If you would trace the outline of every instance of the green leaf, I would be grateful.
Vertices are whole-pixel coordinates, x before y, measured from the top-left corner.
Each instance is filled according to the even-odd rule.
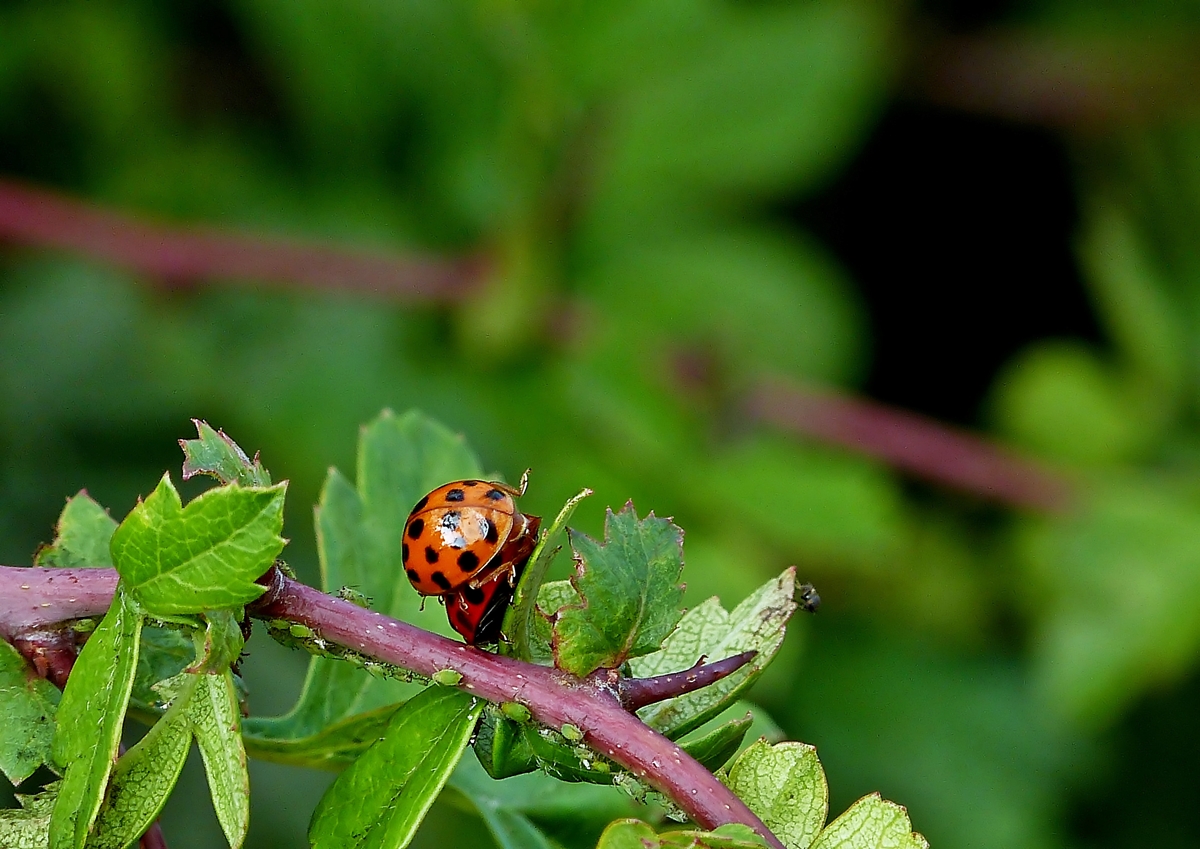
[[[606,512],[604,544],[571,530],[570,537],[576,560],[576,573],[571,581],[582,602],[559,610],[553,629],[553,646],[557,666],[581,677],[599,668],[615,668],[627,660],[657,651],[679,620],[683,588],[677,583],[682,569],[682,531],[666,519],[656,518],[652,512],[643,520],[639,520],[631,502],[620,513]]]
[[[225,484],[236,482],[247,487],[269,487],[271,483],[270,474],[262,467],[257,453],[252,461],[237,444],[222,431],[214,429],[202,420],[192,419],[198,433],[198,439],[178,440],[186,458],[182,470],[182,479],[187,480],[198,474],[210,475]]]
[[[1078,509],[1067,516],[1026,520],[1018,542],[1030,577],[1024,588],[1037,621],[1032,670],[1046,703],[1074,721],[1093,727],[1110,722],[1124,706],[1146,690],[1179,678],[1193,668],[1200,649],[1200,497],[1190,476],[1122,475],[1090,478]]]
[[[871,794],[859,800],[821,832],[811,849],[928,849],[929,845],[923,836],[912,831],[911,823],[905,809],[897,804],[884,800],[877,794]]]
[[[750,539],[767,550],[807,552],[806,556],[850,566],[857,563],[872,569],[897,557],[897,552],[909,544],[903,495],[894,474],[870,459],[807,444],[785,434],[761,431],[704,452],[703,457],[682,469],[679,483],[697,498],[704,498],[738,540]],[[764,510],[757,506],[762,492],[772,492],[773,510]],[[779,479],[791,482],[788,487],[777,487]],[[745,543],[738,542],[734,549],[744,551]]]
[[[507,808],[501,807],[482,806],[477,809],[500,849],[558,849],[558,845],[540,828],[525,815]]]
[[[627,194],[626,203],[636,203],[636,186],[701,186],[722,191],[784,191],[827,172],[831,160],[843,155],[883,93],[887,63],[887,18],[878,8],[842,4],[805,4],[798,6],[711,7],[726,14],[689,15],[690,48],[681,60],[645,72],[630,89],[615,117],[614,161],[606,170]],[[610,62],[627,55],[618,47]]]
[[[154,492],[132,510],[112,538],[112,559],[129,593],[152,615],[190,614],[212,609],[244,605],[260,596],[264,588],[254,583],[270,566],[285,544],[280,534],[286,483],[265,488],[245,488],[232,484],[207,491],[183,507],[169,476],[165,474]]]
[[[53,849],[82,849],[99,809],[117,753],[137,663],[142,616],[128,593],[119,583],[110,609],[82,649],[70,676],[59,707],[56,733],[53,743],[53,757],[64,775],[51,822],[50,845]]]
[[[350,585],[370,598],[375,610],[444,634],[451,633],[440,605],[430,605],[421,613],[422,599],[411,589],[402,565],[400,542],[404,522],[415,503],[432,489],[450,480],[483,477],[482,468],[462,438],[415,410],[398,416],[386,411],[362,430],[358,452],[357,488],[335,469],[329,473],[316,513],[317,539],[324,587],[327,591]],[[414,687],[392,680],[378,679],[342,661],[314,657],[299,702],[286,717],[248,719],[244,728],[259,739],[296,740],[314,735],[351,715],[401,701],[415,692]]]
[[[761,740],[746,748],[730,768],[725,782],[789,849],[806,849],[821,830],[828,812],[828,790],[824,773],[813,747],[802,743],[786,742],[773,745]]]
[[[59,691],[51,683],[37,675],[17,649],[5,640],[0,639],[0,718],[0,771],[13,785],[18,785],[31,775],[38,767],[50,760],[55,717],[59,700]]]
[[[615,787],[592,784],[563,783],[538,771],[497,781],[490,779],[476,760],[469,758],[462,760],[451,779],[450,786],[466,797],[478,812],[502,849],[554,849],[560,845],[545,833],[542,824],[563,823],[575,834],[599,833],[614,818],[632,816],[637,808],[629,796]]]
[[[570,742],[558,732],[535,723],[515,721],[505,716],[503,707],[488,706],[485,710],[473,743],[477,757],[488,773],[495,779],[503,779],[540,769],[544,773],[561,781],[611,785],[621,769],[584,744]],[[702,753],[710,753],[711,749],[704,749]]]
[[[49,826],[54,806],[58,795],[59,782],[49,784],[38,794],[33,796],[17,795],[17,799],[20,804],[20,808],[0,809],[0,845],[8,849],[48,849]]]
[[[186,670],[190,673],[220,673],[228,669],[239,658],[245,642],[238,616],[228,609],[204,611],[205,629],[203,639],[197,647],[196,661]]]
[[[579,605],[580,596],[569,580],[547,582],[541,585],[537,596],[536,609],[532,624],[531,661],[546,664],[552,663],[553,659],[552,643],[554,618],[558,611],[569,605]]]
[[[35,556],[35,565],[42,567],[111,567],[110,542],[117,525],[115,520],[83,490],[69,499],[57,522],[55,540],[51,545],[41,548]]]
[[[994,416],[1003,432],[1022,446],[1053,459],[1078,464],[1105,465],[1133,459],[1155,446],[1159,440],[1149,411],[1131,391],[1125,377],[1087,346],[1076,342],[1048,341],[1032,345],[1007,365],[996,381],[997,392],[993,401]]]
[[[487,706],[484,711],[473,742],[473,748],[478,760],[491,777],[498,780],[530,772],[538,768],[538,763],[523,732],[521,725],[504,717],[497,706]]]
[[[146,626],[142,628],[137,666],[130,701],[130,710],[144,716],[148,725],[167,707],[165,698],[156,686],[163,682],[174,678],[196,660],[196,642],[181,628],[167,628]]]
[[[657,833],[647,823],[632,819],[615,821],[606,829],[596,849],[760,849],[767,845],[764,839],[747,826],[736,824],[724,825],[712,832],[685,830]]]
[[[1174,308],[1167,294],[1171,287],[1154,263],[1152,253],[1129,214],[1106,200],[1089,211],[1078,251],[1096,304],[1112,339],[1137,372],[1150,378],[1158,390],[1171,397],[1182,388],[1188,371],[1186,319]]]
[[[584,489],[566,503],[549,527],[543,533],[516,588],[512,604],[505,617],[501,631],[512,640],[511,649],[505,653],[527,661],[547,654],[538,646],[536,621],[540,590],[545,580],[546,574],[558,550],[557,540],[566,528],[566,523],[582,499],[592,494],[591,489]]]
[[[277,738],[258,734],[244,729],[251,724],[251,720],[245,720],[243,737],[248,753],[258,759],[293,765],[324,769],[339,770],[355,760],[358,756],[382,737],[389,721],[401,705],[390,704],[365,713],[361,713],[326,727],[319,732],[310,736]]]
[[[203,760],[215,812],[230,846],[236,849],[242,845],[248,828],[249,810],[249,782],[245,750],[240,729],[241,717],[232,672],[227,669],[222,673],[193,676],[197,681],[188,714]]]
[[[784,236],[749,227],[735,228],[723,222],[719,227],[702,227],[662,239],[640,239],[601,265],[589,269],[584,285],[606,315],[606,344],[633,349],[638,358],[676,356],[682,351],[695,351],[727,375],[778,375],[811,380],[840,381],[854,375],[863,358],[863,322],[851,282],[833,257],[820,245],[796,232]],[[715,460],[731,451],[740,452],[744,437],[706,446],[704,461]],[[707,461],[694,468],[679,469],[684,480],[697,478],[705,490],[721,487],[720,479],[703,481]],[[809,518],[797,515],[793,521],[807,522]],[[798,337],[796,327],[805,327],[805,333]],[[624,380],[623,392],[633,388]],[[606,367],[616,364],[606,356]]]
[[[170,708],[135,746],[119,758],[112,772],[107,791],[93,830],[87,841],[87,849],[124,849],[139,838],[159,815],[178,779],[187,757],[192,737],[188,714],[196,685],[196,676],[185,676],[176,698]]]
[[[483,703],[458,690],[433,686],[416,696],[394,715],[384,736],[343,773],[326,792],[313,815],[309,836],[313,849],[400,849],[407,845],[469,743]]]
[[[755,591],[732,611],[727,613],[716,598],[711,598],[685,614],[660,651],[631,661],[632,674],[637,677],[648,677],[689,669],[701,656],[718,659],[749,650],[758,651],[756,657],[736,672],[709,686],[682,696],[642,708],[637,714],[649,725],[672,739],[698,726],[736,700],[757,678],[782,646],[788,620],[795,609],[795,569],[791,567]]]
[[[723,724],[703,734],[681,742],[681,748],[711,771],[715,771],[725,765],[737,752],[753,721],[752,715],[748,712],[742,717]]]
[[[519,727],[519,733],[538,768],[548,775],[562,781],[591,783],[605,785],[613,783],[618,768],[586,746],[569,744],[557,733],[533,723],[521,723]]]

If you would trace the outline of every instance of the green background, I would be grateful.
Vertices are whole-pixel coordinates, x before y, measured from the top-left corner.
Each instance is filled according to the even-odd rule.
[[[901,803],[935,847],[1194,846],[1200,637],[1200,130],[1195,101],[1200,4],[1151,0],[993,2],[466,2],[339,0],[84,3],[0,1],[0,174],[155,220],[405,254],[488,255],[492,269],[466,296],[446,303],[229,280],[166,281],[59,252],[8,243],[0,251],[0,563],[27,564],[68,496],[84,487],[119,518],[181,459],[175,440],[192,435],[191,416],[224,428],[289,485],[285,557],[307,581],[317,580],[311,509],[329,465],[352,474],[358,427],[383,409],[419,407],[465,435],[487,465],[510,480],[533,468],[525,510],[547,517],[584,485],[595,490],[573,523],[597,536],[606,504],[671,516],[685,529],[687,604],[719,593],[728,607],[793,562],[826,600],[818,617],[799,621],[755,695],[791,737],[819,747],[835,812],[872,790]],[[1073,486],[1071,507],[1058,513],[1003,504],[921,483],[873,458],[754,422],[744,394],[768,377],[862,394],[954,421],[1037,457]],[[298,846],[327,776],[255,763],[250,847]],[[296,696],[305,664],[257,633],[246,666],[256,715],[284,713]],[[193,763],[163,820],[172,849],[215,845],[220,836]],[[489,845],[481,823],[439,803],[417,845]]]

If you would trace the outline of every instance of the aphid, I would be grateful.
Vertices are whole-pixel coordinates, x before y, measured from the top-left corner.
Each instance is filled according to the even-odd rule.
[[[810,583],[806,583],[801,585],[797,599],[800,608],[809,613],[815,613],[818,609],[821,603],[821,599],[814,586]]]

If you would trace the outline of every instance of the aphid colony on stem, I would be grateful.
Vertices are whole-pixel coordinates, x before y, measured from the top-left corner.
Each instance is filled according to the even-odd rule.
[[[445,604],[450,625],[471,645],[498,641],[501,623],[513,596],[515,584],[536,546],[541,517],[525,515],[516,508],[515,499],[525,493],[528,471],[517,488],[498,482],[463,480],[444,484],[419,500],[406,520],[402,546],[402,560],[409,580],[420,594],[440,597]]]

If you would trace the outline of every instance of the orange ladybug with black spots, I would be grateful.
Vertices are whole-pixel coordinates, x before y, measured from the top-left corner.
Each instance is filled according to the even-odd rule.
[[[514,570],[510,554],[507,562],[504,551],[514,551],[513,545],[536,539],[537,523],[517,509],[515,499],[525,492],[527,473],[517,489],[502,483],[477,480],[454,481],[439,487],[417,501],[405,524],[402,543],[402,561],[410,582],[422,595],[443,596],[479,586],[502,577],[510,578]]]

